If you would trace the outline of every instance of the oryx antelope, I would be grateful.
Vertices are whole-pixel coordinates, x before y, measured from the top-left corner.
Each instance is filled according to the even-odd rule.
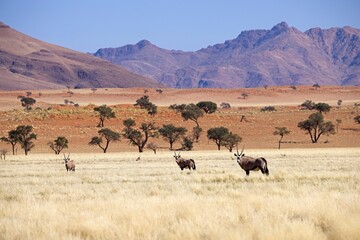
[[[70,160],[70,152],[66,158],[65,154],[63,154],[64,156],[65,166],[67,171],[75,171],[75,162],[74,160]]]
[[[196,168],[195,161],[192,159],[183,159],[180,155],[180,153],[178,154],[177,155],[175,151],[174,153],[174,157],[176,162],[180,168],[181,170],[188,168],[189,170],[194,169],[192,170],[196,170]]]
[[[250,175],[250,171],[256,171],[261,170],[262,173],[268,175],[269,175],[269,171],[267,165],[267,160],[261,157],[259,158],[254,158],[249,156],[245,156],[245,154],[243,154],[244,148],[244,146],[240,154],[239,153],[238,149],[237,148],[237,153],[233,154],[237,157],[237,161],[240,166],[246,173],[246,175]]]

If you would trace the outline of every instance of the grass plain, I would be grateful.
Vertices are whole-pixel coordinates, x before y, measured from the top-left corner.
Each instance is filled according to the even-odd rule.
[[[0,239],[360,239],[360,161],[360,148],[334,148],[332,149],[313,149],[247,150],[246,155],[263,156],[267,158],[270,174],[267,178],[259,172],[251,172],[248,178],[237,164],[234,156],[227,151],[203,151],[183,152],[183,157],[195,158],[197,171],[180,170],[174,161],[171,151],[161,151],[156,155],[150,152],[141,153],[141,161],[134,161],[140,153],[130,152],[99,154],[95,153],[76,153],[71,156],[77,163],[76,172],[66,172],[61,156],[46,154],[32,154],[28,156],[7,156],[7,160],[3,161],[0,168]]]

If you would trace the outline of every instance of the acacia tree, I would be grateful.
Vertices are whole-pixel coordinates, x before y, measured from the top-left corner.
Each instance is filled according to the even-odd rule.
[[[15,154],[15,147],[18,142],[19,138],[18,133],[16,130],[10,130],[7,137],[2,137],[0,140],[6,142],[6,143],[10,143],[12,146],[12,150],[14,156]]]
[[[327,135],[331,134],[335,134],[335,125],[330,121],[326,122],[324,121],[324,117],[320,112],[316,112],[316,113],[311,114],[307,120],[302,121],[298,123],[298,127],[303,130],[307,132],[310,136],[312,143],[316,143],[319,139],[321,135],[325,134]]]
[[[195,122],[198,127],[199,127],[198,119],[204,115],[204,111],[200,108],[194,104],[192,103],[187,105],[186,106],[181,112],[181,115],[184,120],[185,121],[190,120]]]
[[[157,114],[157,106],[154,104],[150,102],[149,97],[148,95],[144,95],[144,96],[136,100],[136,104],[135,102],[134,106],[138,106],[142,109],[146,109],[149,115],[153,116]]]
[[[232,152],[233,148],[237,146],[242,140],[242,138],[237,134],[230,132],[230,133],[225,135],[222,140],[221,145],[225,147],[231,152]]]
[[[213,140],[216,144],[218,146],[218,150],[219,150],[223,143],[225,138],[225,136],[229,134],[229,129],[228,129],[224,127],[214,127],[216,128],[212,128],[207,131],[207,136],[209,140]]]
[[[201,132],[203,131],[201,127],[197,126],[195,126],[194,128],[193,126],[192,135],[192,140],[198,142],[200,137]]]
[[[184,136],[187,131],[187,129],[183,127],[177,127],[171,124],[166,124],[168,125],[163,125],[163,127],[158,130],[160,135],[166,140],[168,141],[170,145],[169,149],[172,150],[173,148],[173,144],[183,136]]]
[[[331,106],[329,104],[325,103],[316,103],[314,107],[314,109],[320,112],[321,113],[325,113],[330,112]]]
[[[282,148],[281,147],[281,142],[284,136],[290,134],[291,131],[289,130],[285,127],[275,127],[276,130],[273,133],[273,135],[279,135],[280,137],[279,141],[278,142],[278,149]]]
[[[197,106],[203,110],[206,114],[210,114],[215,112],[217,109],[217,104],[213,102],[209,101],[201,101],[196,104],[196,106]]]
[[[105,119],[115,118],[115,113],[111,108],[106,105],[101,105],[103,106],[95,107],[94,106],[94,111],[98,112],[99,113],[99,117],[100,121],[97,127],[104,127],[104,123]]]
[[[24,150],[26,156],[28,153],[35,145],[32,141],[32,140],[37,138],[36,134],[31,131],[33,131],[33,127],[28,125],[21,125],[17,127],[15,131],[16,131],[18,137],[18,141]]]
[[[105,154],[111,141],[119,141],[120,139],[120,134],[109,129],[110,128],[105,128],[100,130],[99,129],[98,133],[100,136],[101,137],[95,136],[93,137],[89,143],[89,145],[97,145],[102,149]],[[106,141],[105,146],[102,146],[103,139],[104,137]]]
[[[27,111],[29,111],[33,108],[32,107],[36,102],[36,100],[32,98],[28,97],[21,97],[20,100],[23,107],[25,107],[26,112]]]
[[[143,150],[147,142],[150,137],[156,137],[157,133],[155,132],[156,128],[152,122],[150,123],[142,123],[140,128],[139,129],[139,130],[134,128],[136,124],[134,120],[132,119],[127,119],[123,121],[123,123],[125,127],[123,130],[123,136],[130,141],[129,142],[129,143],[138,147],[139,152],[143,152]]]
[[[68,143],[69,143],[66,137],[60,136],[52,142],[48,142],[48,145],[55,153],[57,156],[64,148],[68,148]]]

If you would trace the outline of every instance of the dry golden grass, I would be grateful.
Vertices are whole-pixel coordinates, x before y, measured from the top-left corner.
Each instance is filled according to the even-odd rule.
[[[288,239],[360,239],[360,149],[356,148],[329,149],[247,150],[246,155],[263,156],[267,158],[271,176],[265,177],[259,172],[252,172],[248,178],[237,164],[233,155],[225,151],[208,151],[182,152],[183,157],[190,157],[195,159],[198,171],[180,170],[172,158],[172,152],[162,151],[155,155],[149,152],[143,153],[140,161],[135,161],[139,153],[74,154],[70,157],[78,162],[76,172],[66,172],[61,156],[42,154],[34,154],[27,156],[7,156],[7,160],[3,160],[0,169],[0,239]]]

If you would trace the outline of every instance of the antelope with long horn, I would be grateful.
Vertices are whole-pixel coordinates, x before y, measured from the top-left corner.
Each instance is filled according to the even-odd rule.
[[[75,171],[75,162],[74,160],[70,160],[70,152],[66,158],[65,154],[63,154],[64,156],[65,166],[67,171]]]
[[[269,175],[269,171],[267,166],[267,162],[265,158],[259,157],[261,158],[254,158],[249,156],[245,156],[245,154],[243,154],[244,148],[244,146],[240,154],[237,147],[237,153],[234,153],[234,154],[237,158],[237,162],[240,166],[246,173],[247,177],[250,173],[250,171],[256,171],[261,170],[262,173],[268,175]]]
[[[180,168],[181,170],[188,168],[189,170],[194,169],[192,170],[196,170],[196,168],[195,161],[192,159],[183,159],[180,155],[180,153],[178,154],[177,155],[175,151],[174,153],[174,157],[176,162]]]

